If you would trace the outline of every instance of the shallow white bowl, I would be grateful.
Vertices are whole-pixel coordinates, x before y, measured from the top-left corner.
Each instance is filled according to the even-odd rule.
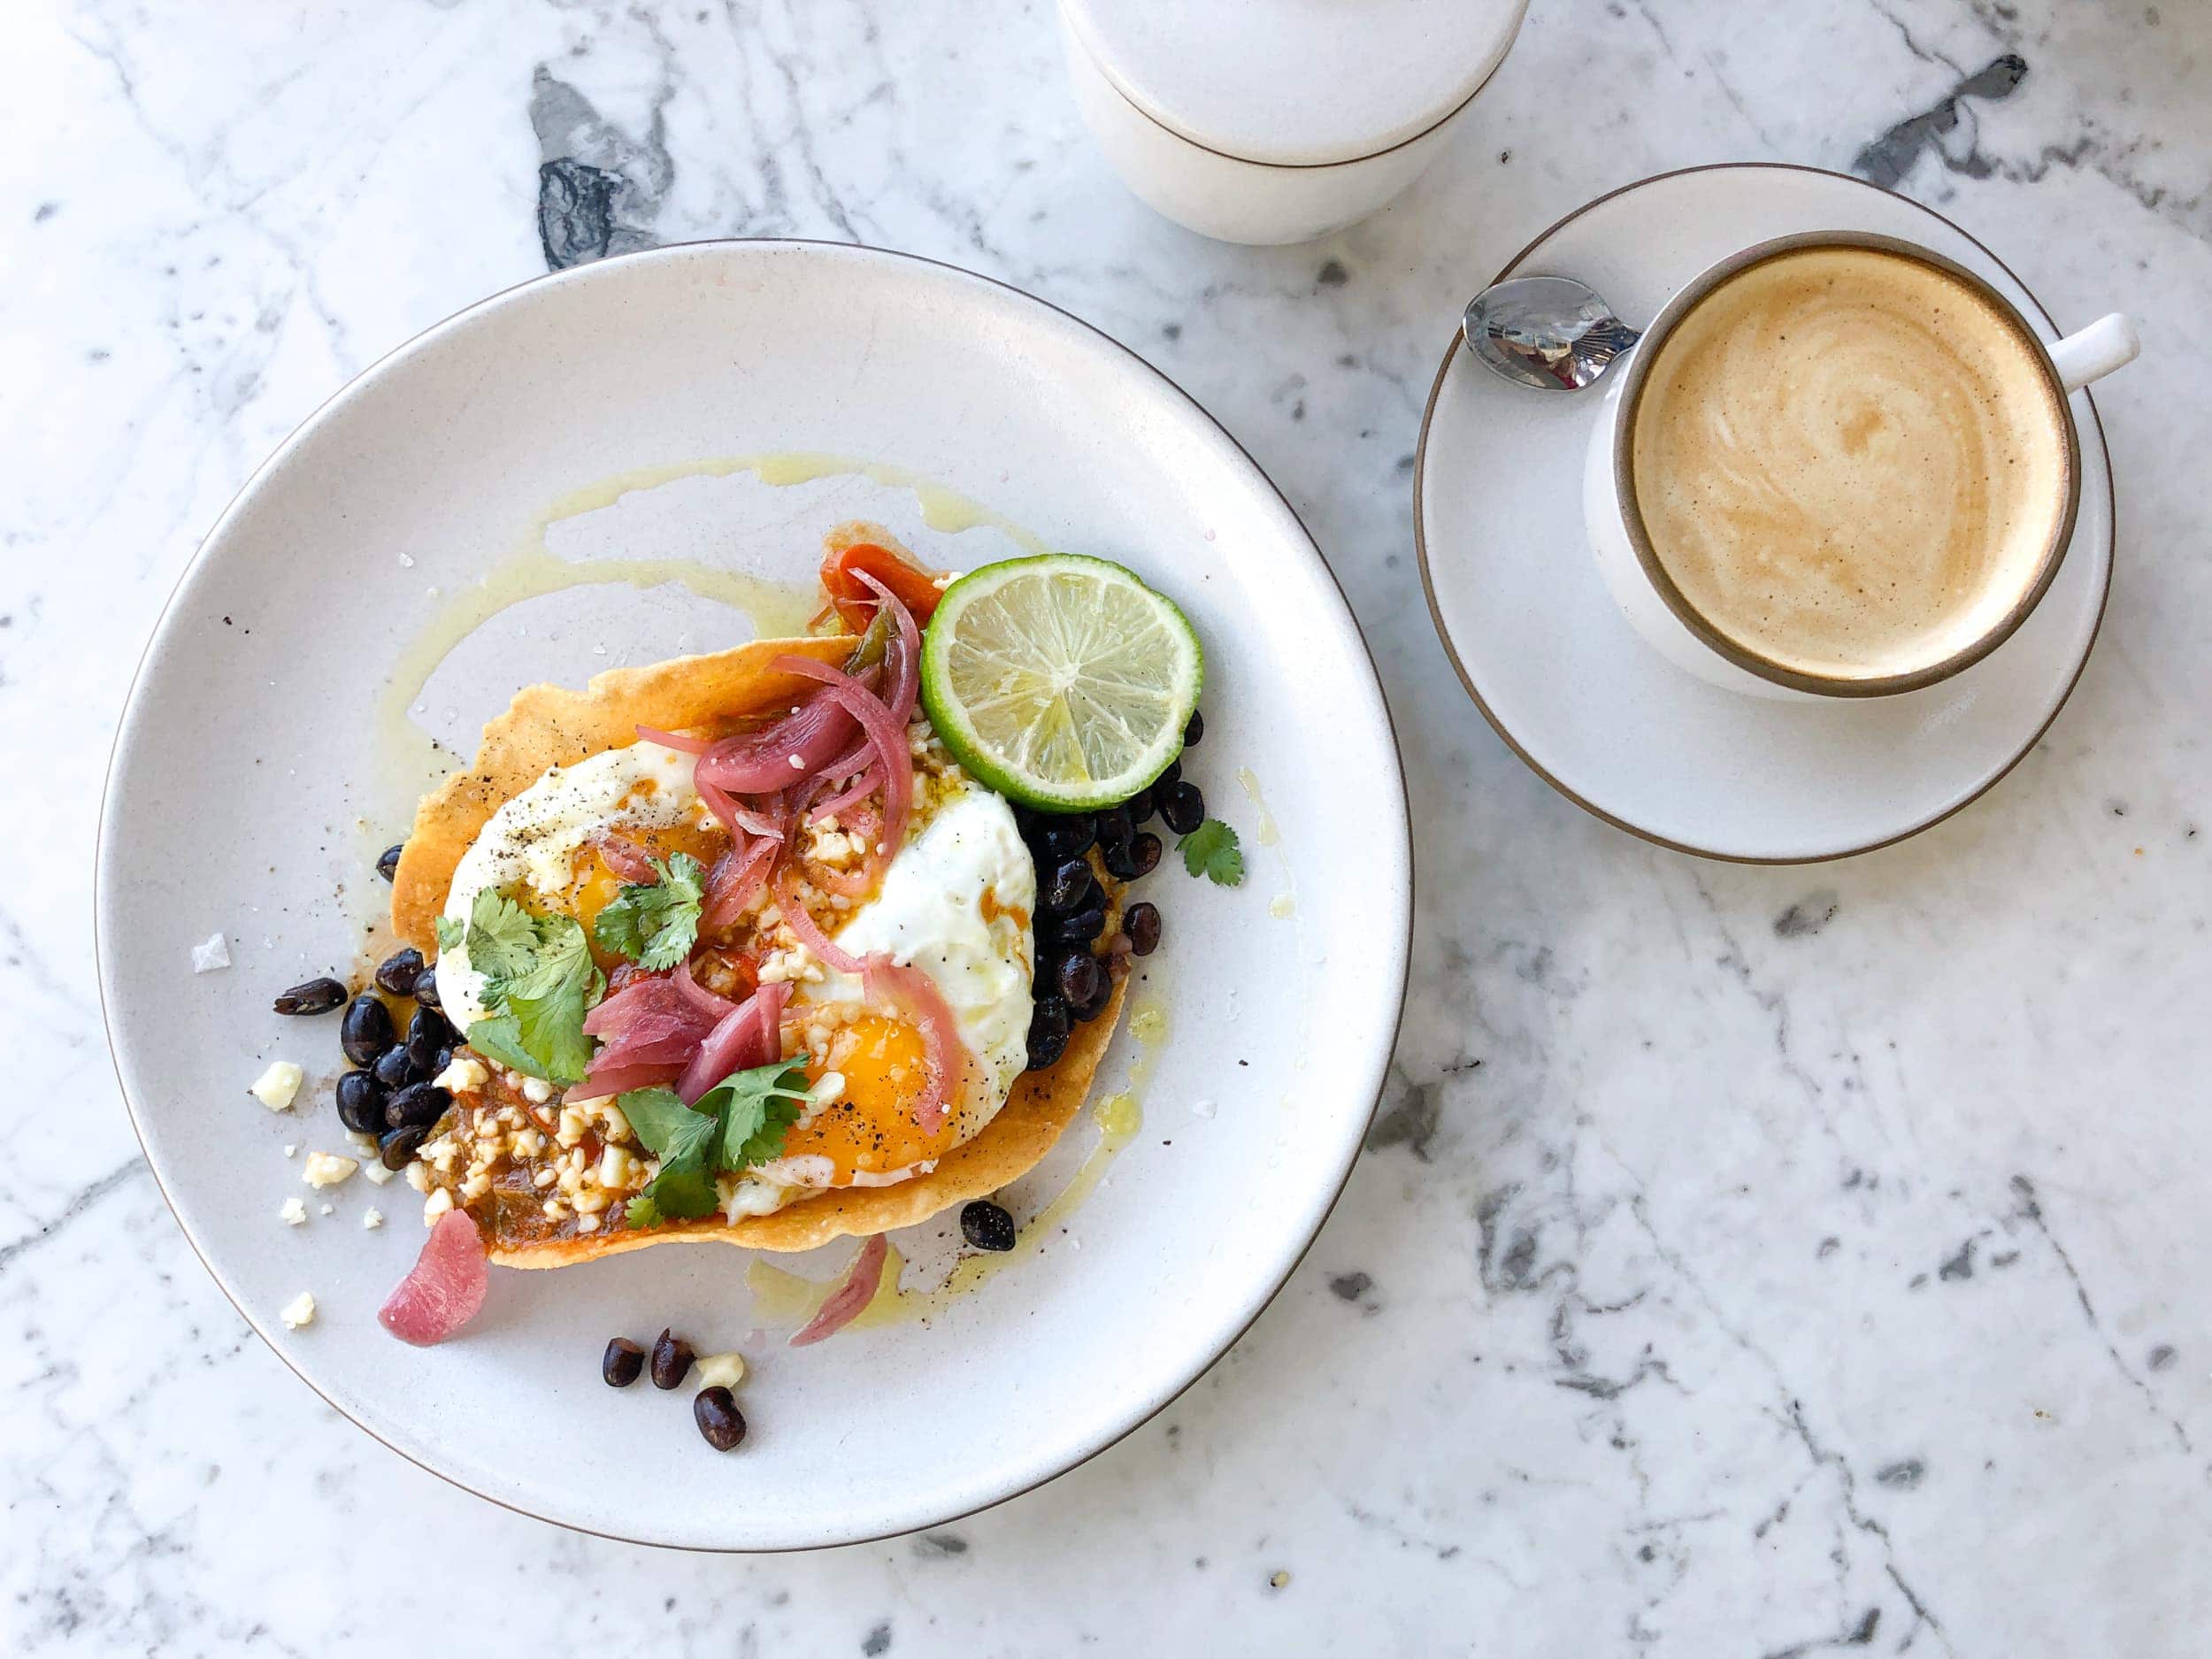
[[[340,1411],[408,1457],[486,1496],[552,1520],[627,1539],[726,1549],[819,1546],[928,1525],[1040,1483],[1103,1448],[1164,1406],[1231,1344],[1286,1279],[1340,1189],[1380,1087],[1402,999],[1410,910],[1409,835],[1396,756],[1374,672],[1340,591],[1288,505],[1233,442],[1172,384],[1114,342],[1054,308],[948,266],[849,247],[764,242],[683,246],[578,269],[512,289],[434,328],[371,369],[311,418],[256,475],[204,543],[157,631],[123,718],[102,822],[96,925],[102,987],[119,1076],[153,1169],[192,1242],[250,1323]],[[700,1442],[683,1394],[604,1388],[596,1371],[605,1339],[674,1325],[707,1345],[734,1343],[752,1325],[739,1251],[669,1248],[554,1273],[496,1273],[488,1309],[460,1341],[419,1352],[386,1336],[373,1311],[419,1248],[419,1203],[405,1185],[338,1188],[336,1215],[285,1227],[283,1198],[319,1202],[280,1147],[337,1148],[335,1022],[280,1019],[270,995],[311,973],[352,969],[386,890],[366,861],[403,830],[413,804],[371,718],[396,673],[419,723],[465,749],[477,722],[519,683],[742,640],[750,623],[668,587],[595,586],[511,612],[467,635],[418,696],[422,633],[495,568],[555,498],[618,474],[726,455],[827,450],[913,469],[997,508],[1055,545],[1124,560],[1180,601],[1208,649],[1207,735],[1188,769],[1246,837],[1252,874],[1241,889],[1217,889],[1164,866],[1148,883],[1168,921],[1151,987],[1169,1010],[1168,1035],[1148,1051],[1147,1127],[1056,1240],[931,1319],[850,1332],[809,1351],[756,1341],[747,1446],[723,1458]],[[857,509],[887,518],[941,563],[972,566],[1010,550],[995,528],[949,533],[945,501],[879,473],[772,490],[745,475],[654,488],[557,525],[553,557],[659,556],[803,568],[830,517]],[[268,1056],[305,1064],[311,1079],[294,1114],[271,1115],[244,1092]],[[1280,847],[1262,846],[1236,769],[1250,768],[1281,826]],[[232,968],[195,976],[189,949],[219,927],[232,940]],[[1125,1031],[1100,1076],[1099,1094],[1121,1087],[1139,1049]],[[277,1310],[304,1287],[322,1306],[314,1325],[288,1333]],[[390,1224],[362,1231],[372,1202]]]

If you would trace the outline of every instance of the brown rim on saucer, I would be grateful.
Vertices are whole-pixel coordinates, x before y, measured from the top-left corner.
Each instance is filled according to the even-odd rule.
[[[2044,342],[2015,306],[1981,275],[1944,256],[1904,240],[1873,233],[1833,230],[1799,233],[1764,241],[1717,263],[1675,294],[1661,310],[1630,355],[1612,442],[1612,472],[1617,502],[1632,547],[1646,577],[1676,618],[1704,645],[1746,672],[1799,691],[1846,698],[1881,696],[1920,689],[1950,677],[1989,655],[2020,626],[2047,591],[2070,544],[2080,495],[2080,446],[2068,394]],[[1773,660],[1721,631],[1689,602],[1658,557],[1649,537],[1632,485],[1635,420],[1650,373],[1672,330],[1701,302],[1735,277],[1772,259],[1802,250],[1839,247],[1869,249],[1935,268],[1983,297],[2027,344],[2043,373],[2060,423],[2065,465],[2065,498],[2061,514],[2033,580],[2003,616],[1977,639],[1936,663],[1900,674],[1850,677],[1811,673]]]
[[[1954,817],[1993,790],[2042,741],[2078,687],[2095,646],[2110,599],[2112,556],[2116,552],[2117,498],[2111,502],[2112,526],[2107,539],[2107,572],[2086,645],[2048,715],[2006,764],[1969,795],[1917,824],[1873,841],[1810,856],[1765,856],[1719,852],[1654,833],[1601,807],[1552,773],[1525,748],[1488,703],[1453,641],[1439,604],[1426,536],[1423,506],[1423,485],[1433,417],[1445,383],[1464,344],[1455,327],[1430,387],[1417,437],[1413,482],[1413,530],[1417,564],[1432,624],[1441,649],[1471,702],[1506,748],[1553,790],[1596,819],[1655,847],[1716,862],[1753,866],[1802,866],[1863,856],[1902,842]],[[1787,162],[1738,162],[1707,164],[1655,173],[1601,193],[1562,216],[1534,236],[1489,280],[1494,283],[1514,277],[1535,252],[1564,227],[1606,203],[1650,184],[1714,171],[1790,172],[1834,179],[1904,202],[1961,235],[2016,283],[2019,275],[1981,241],[1932,208],[1849,174]],[[2110,459],[2093,396],[2084,391],[2101,457],[2108,481]],[[2021,281],[2043,323],[2055,330],[2055,324]]]

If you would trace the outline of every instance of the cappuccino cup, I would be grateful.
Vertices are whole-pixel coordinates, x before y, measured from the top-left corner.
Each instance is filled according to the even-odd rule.
[[[2079,496],[2081,457],[2068,394],[2131,360],[2139,348],[2132,326],[2116,313],[2047,347],[2015,307],[1979,275],[1924,248],[1889,237],[1838,230],[1787,236],[1748,248],[1700,273],[1666,304],[1607,388],[1586,457],[1584,499],[1587,532],[1607,587],[1636,632],[1680,668],[1729,690],[1777,699],[1877,696],[1918,689],[1958,672],[1993,651],[2021,625],[2049,587],[2068,549]]]

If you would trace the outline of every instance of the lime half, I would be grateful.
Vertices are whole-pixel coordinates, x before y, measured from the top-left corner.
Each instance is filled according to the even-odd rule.
[[[987,565],[953,582],[940,600],[923,640],[920,697],[940,738],[963,765],[990,787],[1026,806],[1064,812],[1119,803],[1151,782],[1178,756],[1202,683],[1202,653],[1189,624],[1177,607],[1118,564],[1083,556],[1047,555]]]

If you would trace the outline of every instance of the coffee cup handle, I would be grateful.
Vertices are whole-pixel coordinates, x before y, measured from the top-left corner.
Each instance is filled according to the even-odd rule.
[[[2066,392],[2071,393],[2134,360],[2140,351],[2140,341],[2132,322],[2125,316],[2115,311],[2049,346],[2048,352]]]

